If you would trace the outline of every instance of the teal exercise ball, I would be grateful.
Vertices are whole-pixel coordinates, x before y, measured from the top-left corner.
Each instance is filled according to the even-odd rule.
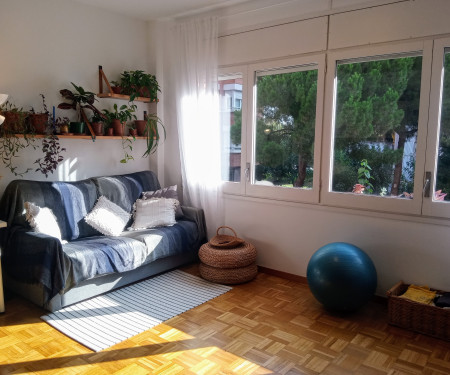
[[[308,264],[307,271],[307,280],[311,291],[314,296],[326,309],[343,312],[356,310],[368,302],[374,295],[377,284],[377,275],[375,267],[369,256],[361,249],[351,244],[343,242],[334,242],[326,245],[318,249],[312,256]]]

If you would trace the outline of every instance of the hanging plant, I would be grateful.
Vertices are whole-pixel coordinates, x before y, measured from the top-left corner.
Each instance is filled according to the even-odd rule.
[[[68,122],[67,118],[60,119],[62,118],[55,119],[49,112],[45,101],[45,97],[42,93],[41,95],[43,102],[44,113],[48,114],[49,122],[49,133],[43,138],[42,145],[42,151],[45,156],[35,161],[35,164],[38,164],[38,168],[34,171],[41,172],[47,178],[49,174],[54,172],[58,166],[63,160],[62,152],[66,151],[66,149],[60,146],[59,139],[56,135],[57,131],[56,127],[62,123]]]
[[[40,166],[35,170],[44,174],[47,178],[49,173],[53,173],[64,159],[60,152],[66,151],[66,149],[61,147],[59,143],[59,139],[56,135],[52,134],[43,139],[42,146],[42,150],[45,156],[35,161]]]
[[[25,125],[26,113],[21,108],[17,108],[15,105],[8,101],[0,107],[0,113],[5,117],[5,121],[0,128],[0,159],[4,167],[10,170],[13,175],[22,177],[33,168],[28,168],[24,170],[19,170],[15,163],[21,151],[30,146],[34,149],[38,148],[34,144],[34,139],[33,135],[27,134]]]

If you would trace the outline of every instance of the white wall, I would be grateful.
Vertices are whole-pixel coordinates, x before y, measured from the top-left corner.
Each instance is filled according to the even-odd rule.
[[[28,111],[32,105],[38,111],[42,110],[40,92],[45,95],[50,109],[62,101],[58,90],[70,87],[71,81],[90,91],[98,93],[98,65],[102,65],[109,80],[117,80],[122,71],[140,69],[153,73],[154,65],[153,54],[149,53],[150,48],[148,26],[146,22],[118,15],[90,6],[68,0],[0,0],[0,92],[9,94],[12,102]],[[122,157],[121,140],[98,140],[94,143],[87,140],[63,139],[60,144],[68,150],[64,154],[64,162],[48,180],[77,180],[92,176],[124,173],[156,168],[156,158],[140,158],[144,151],[145,140],[135,141],[133,154],[135,160],[123,165],[119,161]],[[18,160],[19,168],[33,166],[33,162],[43,155],[28,148]],[[0,194],[9,181],[15,178],[8,170],[0,165]],[[138,103],[138,117],[142,120],[143,110],[154,111],[157,106]],[[98,108],[112,108],[114,101],[107,99],[99,99]],[[24,178],[45,180],[45,176],[39,173],[28,173]],[[75,117],[73,111],[57,110],[57,116]],[[126,101],[117,101],[118,105],[126,104]]]
[[[225,224],[234,228],[239,235],[257,245],[259,265],[305,277],[309,259],[318,248],[328,243],[339,241],[350,242],[366,251],[374,262],[378,275],[378,285],[377,294],[382,295],[399,280],[428,285],[450,291],[450,231],[448,221],[417,218],[404,215],[393,215],[327,207],[319,205],[299,204],[228,195],[224,197],[225,215]],[[265,56],[269,59],[322,50],[335,50],[357,46],[439,36],[450,34],[450,24],[446,19],[450,11],[450,2],[445,0],[416,0],[381,6],[363,10],[337,13],[333,15],[301,20],[260,29],[252,26],[255,31],[241,32],[220,37],[219,47],[222,64],[227,66],[264,59],[263,52],[268,50]],[[289,30],[297,30],[290,38],[285,34]],[[304,31],[306,25],[311,25],[310,32]],[[267,18],[261,17],[265,23]]]

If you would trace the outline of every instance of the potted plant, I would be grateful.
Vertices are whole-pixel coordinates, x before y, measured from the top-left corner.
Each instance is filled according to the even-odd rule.
[[[78,86],[71,82],[72,86],[74,87],[75,91],[67,89],[60,90],[60,93],[68,102],[59,103],[58,108],[63,109],[72,109],[76,111],[78,115],[78,121],[74,122],[71,122],[70,126],[71,128],[71,132],[78,134],[84,134],[84,129],[85,123],[81,120],[85,117],[83,117],[84,109],[89,109],[103,117],[100,111],[94,106],[95,100],[95,94],[86,90],[80,86]]]
[[[104,116],[100,113],[94,112],[90,120],[91,122],[91,126],[93,130],[95,135],[103,135]]]
[[[157,101],[157,93],[160,92],[160,87],[154,75],[146,73],[141,70],[136,70],[132,71],[125,71],[121,74],[120,85],[124,94],[130,95],[130,101],[134,101],[138,97],[148,97],[152,101]]]
[[[31,135],[27,134],[25,123],[26,113],[20,108],[18,108],[10,102],[5,102],[0,108],[0,113],[6,118],[0,129],[0,159],[4,166],[10,170],[15,176],[22,176],[32,169],[30,167],[21,172],[15,164],[16,158],[19,157],[21,151],[29,146],[36,148],[34,144],[35,138]]]
[[[107,120],[108,124],[114,129],[114,135],[120,136],[124,136],[124,129],[126,122],[131,120],[136,119],[136,115],[134,113],[136,109],[136,105],[132,104],[133,105],[123,105],[119,107],[117,104],[114,104],[112,112],[106,109],[103,110],[103,115]]]
[[[45,96],[42,94],[39,95],[42,97],[43,107],[43,112],[36,112],[32,106],[28,118],[31,132],[32,130],[37,134],[46,134],[49,129],[49,120],[50,114],[47,107],[45,100]]]
[[[151,114],[146,116],[145,129],[143,134],[146,138],[146,143],[147,145],[146,150],[142,156],[145,157],[155,152],[159,144],[161,137],[161,133],[158,128],[161,127],[164,141],[166,137],[166,132],[165,127],[161,119],[155,114]]]
[[[69,133],[69,129],[70,121],[68,117],[58,117],[54,122],[54,126],[56,134],[65,134]]]
[[[26,131],[25,122],[27,115],[27,113],[21,108],[16,107],[12,102],[6,101],[0,108],[0,112],[5,118],[4,122],[1,127],[7,131],[13,133],[22,133]]]
[[[122,93],[122,89],[121,84],[119,81],[111,81],[111,88],[113,92],[113,93],[117,94],[121,94]]]

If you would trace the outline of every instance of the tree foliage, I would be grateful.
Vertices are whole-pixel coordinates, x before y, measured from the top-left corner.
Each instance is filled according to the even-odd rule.
[[[317,69],[297,72],[262,76],[258,78],[257,87],[257,107],[258,105],[256,136],[256,161],[261,167],[266,169],[266,174],[281,184],[289,183],[299,187],[304,187],[307,176],[307,168],[313,168],[314,150],[315,120],[317,88]]]
[[[358,172],[364,159],[371,168],[370,179],[374,194],[400,195],[404,192],[412,193],[414,181],[415,155],[406,155],[404,148],[407,143],[415,141],[418,129],[422,58],[418,56],[359,62],[342,63],[337,65],[337,86],[332,187],[334,191],[349,192],[358,181]],[[314,165],[315,118],[317,89],[317,69],[295,72],[281,73],[257,77],[257,104],[255,146],[256,180],[270,180],[278,185],[291,184],[296,187],[312,187],[312,177]],[[450,53],[445,58],[444,92],[441,117],[436,188],[447,194],[446,201],[450,199]],[[234,112],[234,124],[231,128],[231,142],[241,144],[242,115],[240,110]]]

